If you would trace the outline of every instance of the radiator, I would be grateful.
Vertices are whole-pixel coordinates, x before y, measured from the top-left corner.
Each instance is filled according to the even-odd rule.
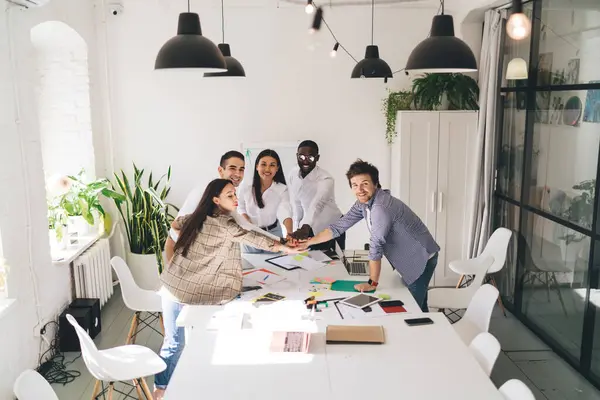
[[[110,261],[110,252],[108,239],[104,238],[99,240],[73,261],[73,270],[74,292],[75,298],[99,298],[101,308],[113,294],[112,271]]]

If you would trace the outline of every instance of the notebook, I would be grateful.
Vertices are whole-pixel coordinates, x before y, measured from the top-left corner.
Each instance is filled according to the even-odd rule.
[[[309,348],[310,340],[310,333],[302,332],[273,332],[270,348],[271,352],[286,352],[307,353]]]
[[[339,280],[337,280],[331,284],[331,289],[332,291],[355,292],[359,292],[353,287],[357,284],[364,283],[366,282],[363,281]],[[376,291],[374,290],[370,290],[372,291],[365,291],[365,293],[372,293]]]
[[[329,325],[326,329],[326,344],[381,344],[385,343],[385,335],[383,326],[355,326],[333,325]]]

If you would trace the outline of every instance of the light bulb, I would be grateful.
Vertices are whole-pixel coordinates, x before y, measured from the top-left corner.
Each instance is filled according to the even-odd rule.
[[[530,34],[531,30],[531,22],[525,14],[521,13],[513,13],[509,18],[506,25],[506,31],[508,36],[515,40],[521,40],[525,38]]]
[[[330,56],[331,58],[335,58],[337,55],[337,51],[339,47],[339,43],[336,43],[333,48],[331,52],[330,51]]]
[[[308,1],[308,3],[305,8],[305,12],[308,14],[312,14],[314,11],[314,7],[312,3],[312,1]]]

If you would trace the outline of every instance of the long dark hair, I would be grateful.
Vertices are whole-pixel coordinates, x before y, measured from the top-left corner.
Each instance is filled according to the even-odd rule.
[[[260,177],[258,173],[257,168],[261,159],[268,156],[273,157],[277,162],[278,166],[278,170],[274,177],[274,182],[277,182],[286,185],[286,182],[284,174],[283,169],[279,155],[273,150],[269,149],[266,149],[259,153],[256,159],[254,168],[253,183],[252,183],[254,195],[257,204],[260,209],[264,208],[264,203],[262,197],[261,184]]]
[[[214,216],[217,208],[217,205],[213,202],[213,198],[219,196],[227,185],[233,183],[229,180],[225,179],[215,179],[208,184],[204,192],[201,200],[197,207],[183,226],[174,248],[175,253],[178,249],[183,249],[182,254],[186,256],[190,246],[202,228],[207,216]]]

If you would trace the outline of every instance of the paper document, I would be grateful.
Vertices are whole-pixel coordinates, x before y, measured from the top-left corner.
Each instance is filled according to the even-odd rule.
[[[242,328],[244,314],[240,312],[236,313],[230,313],[226,311],[221,311],[214,314],[211,318],[206,329],[209,330],[238,330]]]
[[[319,250],[312,250],[308,252],[309,257],[316,261],[321,262],[327,262],[333,260],[323,252]]]
[[[244,277],[245,282],[255,281],[263,285],[271,285],[285,280],[285,277],[276,274],[266,269],[257,269],[242,273]]]

